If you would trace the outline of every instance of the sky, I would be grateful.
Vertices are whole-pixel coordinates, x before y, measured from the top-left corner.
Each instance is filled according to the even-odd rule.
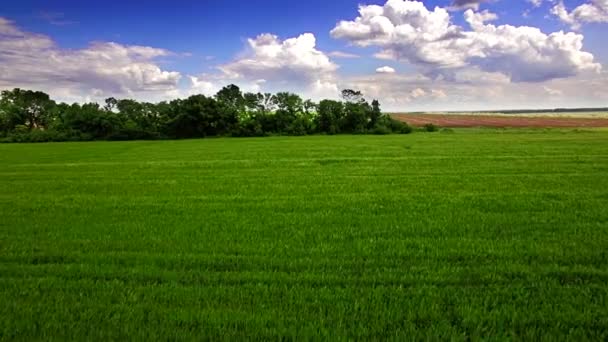
[[[199,94],[212,95],[225,85],[236,84],[245,91],[258,92],[292,91],[311,99],[338,98],[340,90],[348,88],[361,90],[368,99],[378,99],[385,110],[402,111],[470,110],[608,106],[608,0],[448,0],[420,1],[398,0],[317,0],[297,1],[275,0],[238,1],[234,0],[162,1],[144,1],[21,0],[0,3],[0,89],[24,88],[45,91],[58,101],[75,102],[103,101],[107,97],[126,98],[155,102]]]

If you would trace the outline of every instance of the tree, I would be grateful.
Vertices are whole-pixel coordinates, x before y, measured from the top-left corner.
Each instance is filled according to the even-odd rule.
[[[303,105],[304,113],[311,116],[317,111],[317,104],[312,101],[313,100],[307,99],[309,100],[304,101]]]
[[[9,103],[2,98],[0,98],[0,132],[6,133],[14,128],[13,116],[13,112],[12,107]]]
[[[2,106],[8,113],[7,115],[12,123],[21,124],[27,126],[30,131],[33,129],[44,129],[51,119],[50,114],[55,102],[51,100],[48,94],[39,91],[23,90],[16,88],[11,91],[2,91],[1,96]]]
[[[62,123],[65,129],[73,130],[88,135],[93,138],[103,139],[120,130],[123,126],[120,119],[116,113],[106,111],[96,103],[89,103],[81,105],[75,103],[70,106],[61,106],[63,112],[61,113],[62,119]]]
[[[356,103],[360,103],[364,101],[362,92],[350,89],[343,89],[341,93],[342,98],[347,102]]]
[[[364,133],[368,125],[369,120],[368,118],[369,106],[366,102],[360,103],[351,102],[347,102],[344,106],[345,116],[344,116],[342,128],[343,132],[356,133]]]
[[[113,97],[112,97],[105,99],[105,104],[104,109],[107,111],[115,111],[117,108],[118,104],[118,100]]]
[[[246,93],[243,95],[244,101],[244,105],[250,117],[252,113],[253,114],[263,111],[264,107],[263,109],[262,102],[264,97],[263,94],[259,93]]]
[[[222,88],[215,96],[215,99],[222,104],[230,109],[235,111],[239,114],[244,114],[245,110],[245,99],[239,87],[233,84],[231,84]]]
[[[371,128],[375,127],[382,116],[382,113],[380,108],[380,104],[378,100],[374,99],[372,102],[371,110],[369,114],[369,128]]]
[[[331,134],[336,134],[340,133],[341,123],[343,119],[344,115],[344,106],[342,102],[330,100],[324,100],[319,103],[318,110],[317,123],[317,127],[320,132]]]
[[[303,114],[303,101],[299,95],[287,92],[281,92],[276,94],[275,98],[278,109],[275,111],[276,133],[291,133],[294,122]],[[300,134],[301,127],[297,127],[297,134]]]
[[[310,100],[305,101],[298,95],[290,92],[268,93],[242,93],[237,85],[228,85],[220,90],[214,97],[199,95],[167,102],[151,103],[128,99],[107,98],[101,105],[96,103],[78,104],[55,103],[46,93],[17,89],[0,92],[0,132],[3,141],[48,141],[106,139],[113,140],[154,139],[165,137],[178,138],[192,138],[212,136],[263,136],[273,134],[303,135],[319,132],[330,134],[347,133],[369,133],[384,134],[394,132],[406,133],[411,131],[410,127],[382,114],[379,101],[375,100],[370,105],[359,91],[348,89],[342,91],[343,101],[323,100],[318,104]]]
[[[168,132],[172,137],[181,138],[189,138],[211,136],[230,134],[238,123],[238,113],[230,106],[203,95],[194,95],[183,101],[175,103],[177,116],[168,123]]]

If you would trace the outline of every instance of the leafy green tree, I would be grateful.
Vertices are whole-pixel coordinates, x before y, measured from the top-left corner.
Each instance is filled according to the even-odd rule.
[[[364,101],[364,98],[362,93],[363,92],[350,89],[343,89],[341,93],[342,98],[347,102],[356,103],[360,103]]]
[[[1,100],[0,98],[0,133],[4,133],[5,134],[9,131],[14,127],[12,124],[12,112],[8,104]]]
[[[371,109],[369,113],[369,124],[370,128],[374,128],[382,117],[382,113],[380,108],[380,104],[378,100],[374,99],[372,102]]]
[[[332,134],[336,134],[340,133],[341,123],[343,121],[344,113],[344,105],[342,102],[331,100],[322,100],[319,104],[318,108],[317,125],[319,131],[325,133]]]
[[[223,135],[232,133],[238,123],[238,113],[232,106],[221,103],[212,98],[207,97],[203,95],[194,95],[183,101],[173,104],[180,107],[174,109],[178,114],[168,123],[169,127],[169,134],[174,137],[181,138],[189,138],[210,136]]]
[[[261,105],[263,98],[263,94],[259,93],[245,93],[243,96],[245,108],[249,115],[249,116],[253,115],[258,112],[263,111],[263,109]]]
[[[368,126],[369,121],[368,117],[369,109],[369,105],[363,101],[363,103],[347,102],[345,105],[345,115],[343,121],[342,129],[344,132],[355,133],[364,133]]]
[[[105,103],[104,110],[109,111],[113,111],[117,110],[118,104],[118,100],[113,97],[112,97],[105,99]]]
[[[215,96],[215,99],[229,109],[229,110],[234,111],[240,115],[246,114],[246,102],[244,97],[239,87],[233,84],[231,84],[222,88]]]
[[[67,129],[81,133],[96,139],[103,139],[120,130],[123,126],[120,119],[116,113],[107,111],[102,108],[96,103],[89,103],[81,105],[75,103],[70,106],[61,106],[63,113],[61,113],[63,126]]]
[[[4,141],[28,141],[32,142],[45,141],[105,139],[153,139],[165,137],[178,138],[191,138],[213,136],[262,136],[274,134],[304,135],[319,132],[331,134],[346,133],[368,133],[385,134],[393,132],[407,133],[411,131],[410,127],[382,114],[379,101],[374,100],[371,105],[365,101],[360,91],[345,89],[342,93],[345,102],[324,100],[317,104],[310,100],[304,101],[299,95],[287,92],[271,93],[242,93],[236,84],[223,87],[214,97],[197,95],[168,102],[150,103],[127,99],[107,98],[102,108],[98,103],[76,104],[55,104],[46,93],[17,89],[0,92],[0,131]]]
[[[291,134],[294,129],[293,124],[303,113],[303,101],[299,95],[287,92],[280,92],[275,95],[275,98],[277,109],[274,114],[276,133],[284,133]],[[296,130],[301,131],[298,127]]]
[[[7,112],[6,117],[10,119],[8,125],[15,126],[19,124],[27,126],[29,130],[36,129],[44,129],[52,118],[50,116],[52,109],[55,104],[46,93],[38,91],[24,90],[17,88],[10,91],[1,91],[1,106]]]

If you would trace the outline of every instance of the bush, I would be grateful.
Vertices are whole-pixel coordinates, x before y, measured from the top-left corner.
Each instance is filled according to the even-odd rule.
[[[393,133],[391,128],[386,126],[387,125],[380,124],[376,124],[374,128],[370,132],[376,135],[387,135]]]
[[[439,131],[439,127],[431,123],[430,123],[423,125],[423,130],[427,132],[435,132]]]
[[[139,140],[157,140],[161,138],[160,134],[156,132],[151,132],[143,130],[126,128],[124,128],[110,134],[106,138],[107,140],[114,141]]]
[[[66,133],[53,130],[35,130],[22,132],[24,131],[20,129],[15,132],[10,133],[1,141],[9,143],[33,143],[52,142],[67,141],[69,137],[68,137]]]
[[[306,118],[302,117],[298,117],[289,125],[287,129],[287,133],[288,135],[297,136],[303,136],[308,134],[313,131],[310,123]]]
[[[391,131],[394,133],[403,134],[408,134],[412,133],[413,130],[411,126],[410,127],[407,123],[391,118],[389,118]]]

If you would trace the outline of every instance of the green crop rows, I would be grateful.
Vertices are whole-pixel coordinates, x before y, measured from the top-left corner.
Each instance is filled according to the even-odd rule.
[[[0,339],[137,340],[147,338],[166,340],[315,337],[336,340],[353,338],[450,339],[607,340],[608,332],[608,132],[458,130],[452,134],[439,133],[398,136],[318,136],[295,138],[217,139],[184,141],[67,143],[0,146]]]

